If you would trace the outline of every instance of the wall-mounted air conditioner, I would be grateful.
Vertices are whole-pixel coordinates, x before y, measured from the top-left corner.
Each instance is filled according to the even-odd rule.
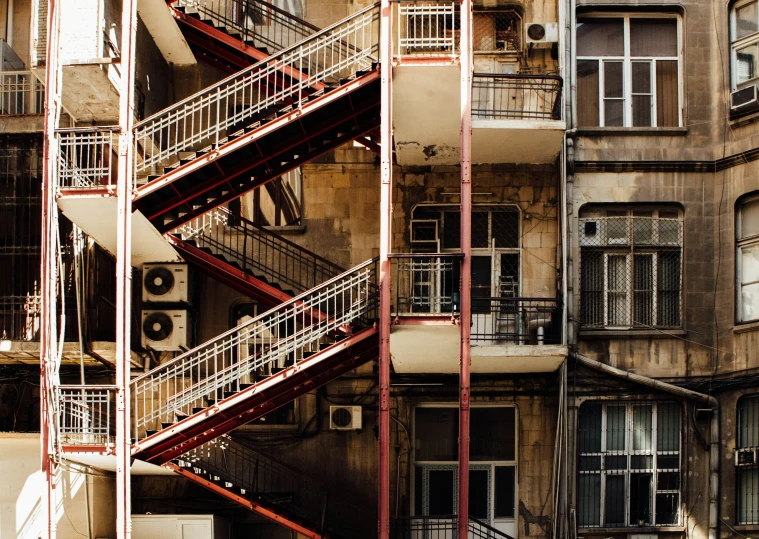
[[[157,351],[180,351],[190,343],[190,322],[187,310],[170,310],[142,310],[142,337],[141,342],[143,347],[149,347]]]
[[[525,25],[525,36],[527,44],[534,48],[550,48],[553,43],[557,43],[559,38],[558,23],[528,22]]]
[[[330,406],[330,430],[360,430],[362,427],[362,406]]]
[[[756,84],[744,88],[731,93],[731,112],[737,113],[746,112],[759,109],[759,98]]]
[[[757,457],[757,449],[737,449],[734,454],[734,462],[736,467],[753,466],[758,464]]]
[[[189,303],[191,289],[188,268],[187,264],[175,263],[152,263],[143,265],[143,285],[142,298],[143,302],[166,303]]]

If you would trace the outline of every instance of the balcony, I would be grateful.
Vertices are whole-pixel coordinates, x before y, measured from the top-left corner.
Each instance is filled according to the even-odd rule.
[[[394,370],[399,373],[458,373],[460,352],[460,264],[463,254],[391,254],[393,292],[390,348]],[[471,341],[472,373],[509,373],[550,372],[557,369],[566,356],[567,348],[562,343],[562,305],[560,300],[548,298],[496,297],[474,297],[472,301]]]

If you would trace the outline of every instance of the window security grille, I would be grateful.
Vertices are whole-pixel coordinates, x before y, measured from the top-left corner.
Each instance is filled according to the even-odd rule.
[[[752,465],[736,467],[737,501],[737,523],[743,525],[759,524],[759,465],[755,459]],[[744,397],[738,402],[737,419],[738,424],[737,451],[755,450],[759,448],[759,396]]]

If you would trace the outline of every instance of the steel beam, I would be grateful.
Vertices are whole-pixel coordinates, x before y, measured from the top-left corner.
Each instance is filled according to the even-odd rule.
[[[472,207],[471,168],[472,141],[471,114],[471,92],[473,61],[471,28],[472,18],[472,0],[461,0],[460,45],[461,100],[460,104],[461,134],[461,248],[464,256],[461,262],[461,326],[459,404],[459,419],[458,516],[457,523],[458,537],[468,537],[469,501],[469,453],[470,431],[470,378],[471,358],[470,351],[471,315],[471,214]]]

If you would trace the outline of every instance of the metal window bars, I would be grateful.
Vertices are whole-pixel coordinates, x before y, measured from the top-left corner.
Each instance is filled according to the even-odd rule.
[[[522,29],[523,25],[522,18],[516,10],[489,10],[475,10],[472,15],[473,53],[521,53],[523,49]]]
[[[222,255],[228,260],[236,262],[244,270],[249,270],[283,286],[290,287],[297,293],[302,293],[344,272],[344,269],[300,246],[242,217],[233,215],[227,208],[220,207],[203,215],[173,231],[187,241],[194,241],[199,248],[209,248],[213,253]]]
[[[2,71],[0,75],[0,115],[42,115],[44,107],[44,84],[30,71]]]
[[[472,322],[471,337],[472,345],[493,344],[504,344],[508,343],[526,345],[562,344],[561,325],[562,302],[558,299],[546,298],[498,297],[473,297],[472,302]]]
[[[463,255],[459,253],[445,254],[391,254],[391,259],[395,294],[392,310],[394,315],[424,315],[457,314],[460,309],[459,281],[461,259]]]
[[[366,509],[354,505],[339,492],[317,477],[294,467],[243,442],[236,441],[228,435],[224,435],[182,455],[176,462],[180,467],[189,468],[197,475],[207,474],[225,488],[236,489],[239,494],[265,505],[278,507],[300,520],[313,526],[321,533],[332,532],[344,537],[362,537],[367,530],[356,529],[357,516],[365,513]]]
[[[55,136],[58,142],[58,149],[57,184],[58,188],[74,189],[79,188],[85,189],[111,186],[115,183],[119,127],[105,127],[62,129],[56,130]]]
[[[34,294],[29,293],[25,296],[0,296],[0,339],[7,340],[30,341],[38,339],[39,335],[41,311],[41,297],[35,287]],[[39,253],[33,253],[33,258],[39,259]]]
[[[474,119],[499,120],[503,119],[520,120],[562,120],[561,112],[562,78],[554,75],[506,74],[474,73],[472,83],[472,114]]]
[[[397,38],[399,55],[453,56],[458,52],[460,37],[459,28],[458,5],[454,2],[439,2],[426,0],[420,1],[398,2],[398,33]]]
[[[331,336],[352,326],[365,326],[376,317],[378,290],[374,283],[376,258],[362,264],[289,301],[238,326],[132,380],[131,393],[134,403],[135,440],[144,437],[147,430],[159,430],[161,423],[174,421],[177,414],[191,415],[193,408],[206,407],[209,400],[218,401],[225,393],[239,391],[242,384],[252,383],[258,378],[269,376],[274,368],[281,368],[297,364],[304,358],[305,353],[319,350],[319,344]]]
[[[319,30],[319,28],[296,16],[268,2],[261,0],[177,0],[170,5],[176,8],[184,8],[187,13],[195,12],[213,23],[217,27],[225,27],[230,34],[239,34],[239,39],[248,45],[273,53],[293,45]]]
[[[457,515],[428,515],[423,516],[397,516],[393,518],[391,538],[396,539],[451,539],[456,533]],[[468,520],[468,539],[513,539],[511,536],[481,521],[470,516]]]
[[[359,11],[353,15],[258,63],[253,65],[150,117],[135,126],[135,143],[143,154],[143,160],[135,164],[135,177],[143,177],[160,165],[178,161],[181,153],[201,149],[210,145],[218,146],[230,134],[240,130],[266,115],[284,107],[295,109],[303,99],[318,92],[328,92],[333,88],[326,86],[354,76],[360,71],[370,70],[377,61],[379,26],[379,5],[375,4]]]
[[[61,385],[56,387],[56,392],[59,411],[58,417],[59,441],[62,445],[89,446],[99,446],[113,444],[115,437],[115,399],[117,386],[107,385]]]

